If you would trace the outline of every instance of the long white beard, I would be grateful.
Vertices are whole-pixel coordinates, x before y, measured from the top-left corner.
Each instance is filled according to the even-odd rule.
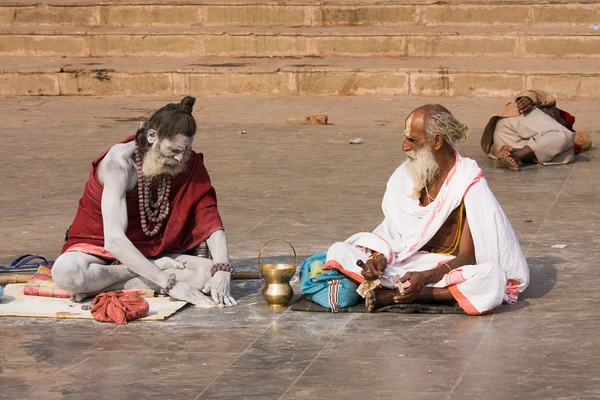
[[[145,155],[142,164],[142,175],[149,178],[163,175],[174,176],[184,171],[189,160],[189,156],[188,152],[185,152],[183,158],[180,162],[174,159],[162,156],[159,151],[154,148],[156,147],[151,147]]]
[[[409,151],[405,153],[409,158],[407,166],[413,177],[415,184],[412,197],[417,198],[420,196],[422,190],[435,179],[438,171],[438,165],[433,154],[433,153],[429,147],[424,147],[416,151]]]

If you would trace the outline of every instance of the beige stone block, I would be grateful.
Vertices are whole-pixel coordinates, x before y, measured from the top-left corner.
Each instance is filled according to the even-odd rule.
[[[159,96],[168,95],[172,95],[173,91],[172,78],[172,73],[144,73],[140,74],[122,73],[117,73],[107,70],[90,71],[64,73],[60,74],[60,86],[62,95],[155,95]]]
[[[218,36],[207,36],[203,38],[204,47],[206,56],[223,56],[232,57],[249,56],[254,57],[277,56],[302,56],[309,55],[307,50],[308,46],[308,38],[303,36],[268,36],[252,35],[248,36],[238,35],[222,35]]]
[[[577,94],[577,98],[596,99],[600,97],[600,74],[595,76],[587,77],[573,77],[573,79],[578,81],[577,86],[578,90]]]
[[[193,74],[179,74],[175,76],[174,87],[174,93],[179,95],[190,94],[195,96],[200,95],[242,94],[291,94],[288,83],[289,79],[289,74],[284,73],[232,74]]]
[[[596,36],[576,37],[544,36],[546,37],[527,37],[523,38],[525,55],[531,57],[543,56],[548,57],[566,58],[571,57],[600,57],[600,35]]]
[[[425,24],[434,26],[441,25],[467,25],[471,26],[490,25],[504,25],[511,24],[524,25],[528,23],[529,15],[529,10],[528,6],[522,5],[512,5],[504,6],[494,5],[482,6],[476,5],[462,4],[460,5],[425,5],[423,11],[423,20]]]
[[[505,38],[494,36],[416,36],[407,38],[407,42],[408,56],[449,57],[459,56],[470,57],[486,56],[499,57],[512,57],[517,56],[517,39],[509,37]]]
[[[450,91],[453,78],[448,72],[442,71],[438,74],[416,73],[410,73],[410,95],[423,96],[451,96]]]
[[[414,24],[417,20],[417,7],[414,5],[399,5],[389,6],[382,5],[378,6],[346,7],[348,6],[323,6],[321,10],[320,21],[322,25],[329,26],[344,26],[348,25],[353,26],[367,25],[372,26],[400,26]]]
[[[558,5],[536,5],[532,6],[532,22],[536,24],[553,25],[590,25],[599,23],[600,17],[600,5],[596,4],[591,4],[587,5],[583,4],[562,4]]]
[[[533,76],[529,78],[528,88],[534,88],[550,92],[560,99],[586,99],[599,98],[598,93],[600,93],[600,76],[593,76],[585,77],[573,75],[573,76],[558,77],[546,76]]]
[[[79,36],[51,36],[15,35],[0,35],[0,55],[5,56],[38,56],[59,57],[63,56],[76,57],[85,57],[89,56],[89,48],[85,37]]]
[[[100,25],[119,27],[126,26],[130,27],[141,26],[175,26],[182,25],[186,26],[201,25],[201,21],[199,15],[199,8],[202,6],[183,6],[185,5],[155,6],[145,5],[125,6],[110,5],[102,7],[100,15]]]
[[[98,19],[98,8],[89,6],[75,6],[71,7],[39,5],[30,7],[0,7],[0,24],[4,25],[21,26],[33,25],[38,26],[93,26],[97,25]]]
[[[12,73],[0,73],[0,95],[5,96],[38,95],[60,95],[59,89],[58,78],[55,74],[37,73],[28,74]]]
[[[520,76],[500,75],[494,74],[490,75],[473,73],[475,74],[458,74],[453,76],[450,94],[454,96],[485,97],[490,97],[511,98],[515,93],[525,89],[526,84],[525,77]]]
[[[187,36],[183,36],[137,35],[99,35],[90,37],[90,51],[92,56],[192,56],[196,54],[196,38]]]
[[[306,17],[306,7],[282,6],[255,5],[241,6],[230,6],[208,5],[206,11],[206,25],[221,26],[304,26]]]
[[[524,89],[526,82],[524,77],[474,73],[470,74],[459,74],[451,73],[442,68],[439,73],[435,74],[427,73],[415,73],[411,74],[411,95],[424,96],[457,96],[480,97],[491,97],[510,98],[514,93]]]
[[[408,95],[408,76],[404,73],[372,72],[363,72],[359,73],[351,72],[313,72],[308,71],[295,74],[295,85],[299,94],[308,95]]]
[[[405,36],[381,36],[359,37],[338,37],[332,36],[330,37],[316,37],[313,39],[316,50],[316,55],[323,56],[351,56],[358,57],[381,56],[387,57],[396,56],[406,56]]]
[[[4,7],[0,6],[0,26],[11,26],[13,22],[13,16],[14,18],[15,12],[20,8],[14,7]]]

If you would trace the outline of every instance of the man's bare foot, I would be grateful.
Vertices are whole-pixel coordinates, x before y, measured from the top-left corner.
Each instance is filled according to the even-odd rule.
[[[377,288],[367,292],[365,299],[365,305],[368,312],[372,312],[381,307],[394,304],[394,296],[398,294],[398,291],[394,289]]]
[[[496,159],[503,158],[511,155],[511,152],[514,150],[513,147],[506,145],[502,145],[502,146],[494,144],[491,149],[491,153],[495,158]]]
[[[507,145],[503,145],[496,154],[498,158],[503,158],[511,156],[511,154],[513,151],[514,150],[513,147]]]
[[[90,295],[87,293],[73,293],[75,294],[71,294],[70,300],[74,302],[81,302],[86,299]]]
[[[519,165],[518,167],[518,162],[514,160],[511,156],[504,156],[506,157],[498,158],[496,161],[496,166],[499,168],[503,168],[511,170],[516,172],[520,170]]]

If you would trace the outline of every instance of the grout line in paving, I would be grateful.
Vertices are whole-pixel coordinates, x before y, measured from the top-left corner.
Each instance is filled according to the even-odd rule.
[[[243,351],[239,353],[237,357],[225,368],[223,370],[202,392],[195,397],[195,400],[198,400],[202,395],[207,390],[222,376],[224,372],[228,370],[244,353],[250,349],[262,335],[270,329],[273,324],[283,316],[289,309],[289,308],[276,318],[257,336],[255,340],[246,347]]]
[[[452,388],[449,394],[448,399],[449,400],[451,399],[454,392],[462,380],[464,376],[464,375],[469,367],[472,359],[476,353],[487,333],[495,316],[496,315],[492,315],[484,332],[482,336],[470,357],[469,358],[465,367],[458,378],[456,382]]]
[[[407,330],[413,330],[423,325],[431,322],[436,321],[440,319],[448,317],[450,315],[444,315],[434,318],[428,319],[409,329]]]
[[[317,359],[321,354],[337,336],[346,325],[353,319],[357,318],[357,314],[355,314],[344,323],[335,333],[323,348],[319,352],[310,363],[300,374],[288,388],[279,398],[279,400],[283,399],[283,398],[298,381],[303,375],[312,365]]]
[[[85,359],[76,363],[72,365],[75,360],[83,356],[98,343],[111,334],[119,328],[119,326],[117,326],[108,333],[104,335],[97,341],[92,344],[89,348],[85,350],[80,354],[74,357],[72,360],[47,377],[50,378],[54,376],[63,371],[67,371],[87,360]],[[30,397],[26,396],[41,385],[37,384],[24,393],[24,397],[20,399],[27,399]]]
[[[525,251],[525,256],[527,256],[533,245],[537,239],[540,233],[550,214],[557,202],[560,196],[564,190],[569,180],[573,174],[575,170],[576,163],[574,163],[570,173],[564,182],[554,200],[548,210],[545,216],[529,246],[526,252]]]

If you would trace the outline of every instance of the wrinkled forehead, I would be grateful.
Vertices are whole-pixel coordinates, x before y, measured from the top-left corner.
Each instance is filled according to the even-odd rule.
[[[417,138],[424,135],[423,115],[417,111],[410,114],[405,121],[404,136],[408,138]]]
[[[169,148],[173,149],[174,148],[187,149],[191,148],[193,141],[194,137],[189,137],[185,135],[181,134],[177,134],[171,138],[166,138],[161,141],[161,147],[165,148]]]
[[[412,120],[414,113],[411,113],[407,118],[405,122],[405,127],[403,133],[405,137],[411,137],[411,130]]]

